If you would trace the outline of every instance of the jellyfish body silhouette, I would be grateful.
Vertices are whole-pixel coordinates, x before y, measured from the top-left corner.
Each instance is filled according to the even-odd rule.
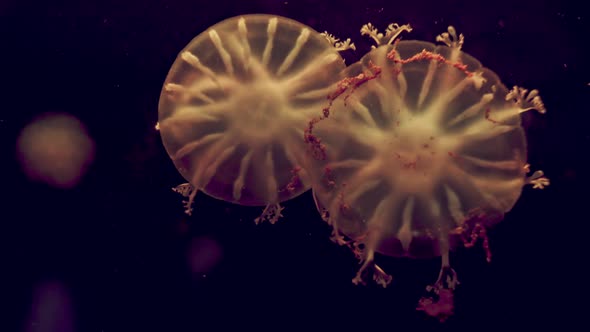
[[[265,15],[246,15],[225,20],[213,26],[193,39],[179,55],[166,78],[160,99],[158,125],[165,148],[180,173],[189,182],[174,189],[188,198],[185,202],[186,213],[191,214],[193,200],[198,190],[213,197],[241,205],[266,206],[262,216],[257,221],[267,219],[273,222],[280,216],[280,202],[293,198],[310,188],[310,180],[305,167],[306,153],[302,137],[308,120],[324,102],[327,89],[337,80],[344,66],[344,62],[335,48],[320,34],[309,27],[288,18]]]
[[[437,280],[426,288],[426,293],[416,308],[443,321],[454,313],[453,291],[458,284],[457,275],[450,265],[449,252],[461,245],[469,247],[481,242],[490,261],[491,257],[485,230],[503,219],[516,203],[525,185],[542,188],[550,184],[541,170],[529,175],[526,135],[521,125],[520,113],[534,109],[544,114],[545,108],[537,91],[516,87],[507,89],[496,74],[461,50],[464,40],[452,27],[437,37],[440,46],[424,41],[399,41],[399,34],[411,31],[410,25],[390,24],[383,34],[369,23],[361,27],[361,33],[372,38],[377,44],[360,61],[346,68],[338,51],[354,47],[349,38],[344,42],[326,33],[321,34],[298,22],[283,17],[264,15],[245,15],[220,22],[198,36],[179,54],[167,77],[160,97],[158,126],[165,148],[180,173],[189,182],[174,189],[188,198],[184,205],[190,215],[195,194],[199,191],[231,203],[266,207],[256,222],[267,220],[273,223],[282,215],[280,203],[298,195],[312,187],[316,206],[322,217],[333,228],[332,241],[349,247],[360,261],[360,267],[352,282],[362,284],[371,279],[384,287],[391,283],[392,277],[374,262],[375,254],[398,257],[441,257],[441,269]]]
[[[518,199],[525,184],[541,187],[549,183],[540,171],[528,178],[527,148],[524,130],[521,126],[520,113],[529,109],[546,110],[536,92],[518,88],[508,91],[496,74],[481,65],[476,59],[461,51],[463,36],[457,36],[453,27],[437,38],[446,44],[439,46],[424,41],[399,41],[395,38],[402,32],[411,30],[409,26],[390,25],[385,34],[380,33],[369,23],[360,31],[374,38],[378,45],[356,63],[347,68],[343,79],[335,85],[321,114],[310,121],[305,138],[313,157],[313,187],[316,204],[325,220],[333,227],[333,240],[352,249],[362,264],[353,282],[364,283],[370,278],[384,286],[389,284],[391,277],[373,262],[375,253],[391,256],[442,257],[441,273],[438,280],[426,290],[430,294],[421,300],[418,308],[443,320],[453,313],[452,291],[458,282],[455,272],[449,266],[449,251],[458,245],[473,245],[476,238],[482,238],[487,251],[486,228],[500,221]]]

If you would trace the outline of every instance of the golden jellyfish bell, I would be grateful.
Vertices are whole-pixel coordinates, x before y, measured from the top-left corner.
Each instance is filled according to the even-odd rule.
[[[421,302],[420,309],[441,317],[452,311],[452,295],[445,297],[440,294],[453,289],[458,282],[449,264],[449,251],[460,244],[471,246],[477,238],[482,238],[487,251],[486,228],[502,220],[505,213],[512,209],[526,184],[542,187],[548,183],[541,171],[528,178],[526,138],[519,114],[531,108],[544,113],[544,106],[535,90],[529,92],[521,88],[507,89],[497,75],[471,56],[460,50],[464,40],[452,27],[436,39],[446,44],[438,46],[428,42],[395,40],[399,33],[412,30],[408,25],[391,24],[383,35],[368,23],[360,31],[375,40],[377,45],[358,62],[348,67],[340,82],[335,85],[321,114],[311,120],[306,132],[306,140],[313,155],[312,167],[314,198],[322,216],[333,228],[333,241],[351,247],[362,264],[353,282],[362,283],[371,278],[385,287],[392,278],[373,262],[375,253],[391,256],[442,257],[441,277],[431,288],[441,302],[426,298]]]
[[[311,184],[307,173],[305,145],[302,139],[307,120],[320,108],[325,99],[325,92],[338,78],[344,63],[337,50],[321,34],[298,22],[284,17],[265,15],[247,15],[228,19],[214,25],[196,37],[180,52],[165,81],[160,100],[158,125],[165,148],[179,171],[188,183],[175,189],[189,198],[185,208],[190,214],[192,200],[198,190],[222,200],[243,205],[266,206],[262,219],[276,220],[281,213],[279,203],[292,198],[309,189]]]

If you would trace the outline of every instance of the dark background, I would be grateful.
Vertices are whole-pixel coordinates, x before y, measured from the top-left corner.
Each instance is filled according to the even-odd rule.
[[[89,2],[0,3],[0,97],[0,143],[4,152],[1,162],[0,269],[2,331],[56,331],[32,319],[39,310],[66,317],[70,309],[73,331],[185,331],[268,328],[278,331],[296,329],[324,331],[378,328],[401,331],[473,331],[547,327],[569,330],[587,307],[587,281],[584,275],[588,222],[587,193],[578,190],[589,165],[588,105],[590,74],[588,62],[589,10],[565,1],[336,1],[213,1],[118,1]],[[370,41],[359,35],[360,26],[370,21],[382,30],[389,22],[410,23],[415,30],[402,38],[432,41],[451,24],[467,38],[463,49],[497,73],[507,86],[518,85],[539,89],[549,112],[544,116],[531,112],[523,120],[528,132],[532,169],[543,169],[553,182],[544,192],[526,188],[519,202],[502,223],[490,231],[493,262],[487,265],[482,249],[461,250],[451,257],[462,284],[456,292],[456,314],[443,325],[413,310],[425,287],[436,279],[440,262],[381,258],[377,261],[395,277],[387,290],[377,286],[355,287],[350,283],[358,265],[349,251],[329,242],[330,229],[319,219],[309,192],[285,204],[284,218],[276,225],[255,226],[253,220],[262,210],[232,205],[198,194],[193,217],[183,215],[180,196],[169,189],[183,181],[163,149],[155,124],[159,94],[168,71],[180,50],[194,37],[220,20],[246,13],[269,13],[286,16],[323,31],[354,39],[358,51],[345,54],[349,65],[370,49]],[[96,144],[96,158],[82,182],[72,190],[60,190],[28,181],[15,158],[15,139],[21,129],[37,115],[47,112],[66,112],[83,121]],[[187,262],[196,243],[218,243],[222,259],[207,273],[194,273]],[[72,309],[35,308],[34,293],[48,283],[60,284]]]

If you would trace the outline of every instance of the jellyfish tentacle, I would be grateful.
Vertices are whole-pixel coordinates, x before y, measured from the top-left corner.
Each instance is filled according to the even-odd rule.
[[[352,282],[355,284],[365,284],[365,277],[367,273],[371,273],[374,281],[383,287],[387,287],[392,280],[392,277],[383,271],[374,261],[374,257],[375,251],[382,239],[383,235],[383,231],[387,222],[391,216],[392,197],[387,197],[379,202],[376,207],[372,217],[367,221],[368,229],[365,235],[356,241],[357,249],[360,248],[357,244],[364,244],[359,253],[361,257],[362,264]]]

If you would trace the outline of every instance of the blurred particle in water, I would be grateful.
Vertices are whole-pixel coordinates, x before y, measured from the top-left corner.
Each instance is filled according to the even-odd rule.
[[[30,332],[70,332],[74,331],[74,321],[73,309],[70,296],[66,288],[59,282],[52,281],[42,283],[37,286],[33,294],[33,298],[31,304],[31,312],[26,326],[25,331]]]
[[[18,159],[24,172],[28,178],[34,181],[44,182],[55,187],[68,189],[77,185],[94,158],[95,148],[94,141],[89,136],[83,124],[76,118],[67,114],[51,113],[41,115],[24,127],[19,136],[16,149]]]
[[[221,245],[214,239],[207,237],[195,237],[188,246],[187,255],[187,260],[193,276],[198,277],[205,275],[213,270],[217,264],[221,261],[223,254]]]

